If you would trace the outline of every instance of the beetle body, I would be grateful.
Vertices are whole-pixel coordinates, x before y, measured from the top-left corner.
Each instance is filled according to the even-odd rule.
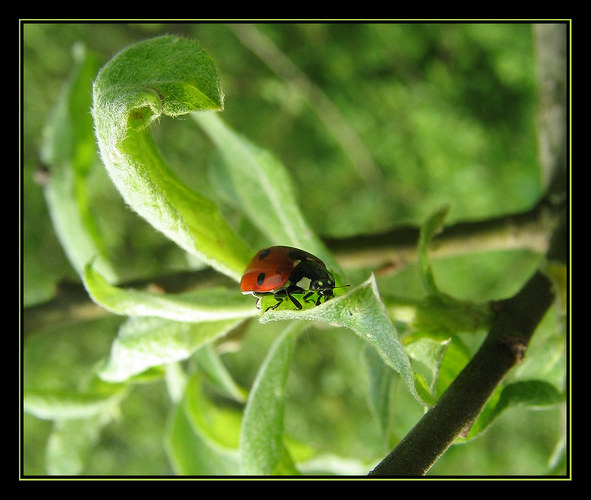
[[[303,300],[307,302],[313,294],[317,294],[316,305],[333,297],[333,290],[335,286],[335,279],[322,261],[311,253],[290,246],[273,246],[261,250],[253,257],[243,274],[241,281],[241,290],[243,294],[251,294],[258,298],[257,307],[260,307],[261,298],[268,295],[273,295],[277,303],[269,307],[265,311],[277,308],[283,301],[285,297],[289,298],[297,309],[303,309],[301,304],[294,294],[303,294]]]

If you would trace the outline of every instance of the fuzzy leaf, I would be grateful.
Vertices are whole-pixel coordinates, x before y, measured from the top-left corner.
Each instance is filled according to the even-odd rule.
[[[324,245],[309,226],[300,210],[293,183],[284,165],[268,151],[254,144],[228,127],[219,116],[213,113],[193,113],[192,116],[208,135],[217,147],[224,161],[217,168],[223,170],[218,174],[224,176],[224,181],[231,183],[233,196],[238,200],[237,204],[253,223],[272,243],[292,246],[303,249],[319,256],[332,271],[338,273],[338,267]]]
[[[297,337],[303,328],[303,324],[293,323],[282,332],[273,345],[260,369],[250,394],[244,414],[240,439],[240,470],[241,474],[258,475],[266,475],[282,473],[297,473],[289,458],[283,439],[284,390],[292,355]]]
[[[87,264],[84,274],[84,284],[93,300],[106,309],[116,314],[132,316],[150,316],[185,322],[201,322],[250,317],[258,314],[250,299],[237,292],[223,288],[201,290],[180,294],[163,294],[131,289],[124,289],[109,285],[101,275],[93,269],[92,264]]]
[[[218,76],[211,60],[197,42],[174,36],[163,36],[134,44],[118,54],[99,72],[93,87],[93,116],[101,157],[114,183],[129,206],[182,248],[201,259],[216,269],[238,281],[253,252],[237,235],[227,223],[214,202],[187,187],[164,161],[149,132],[149,125],[162,116],[176,117],[197,110],[217,111],[223,107],[223,96]]]
[[[511,383],[503,386],[493,395],[472,427],[466,437],[457,440],[458,443],[473,439],[481,434],[507,409],[513,407],[524,407],[532,409],[539,409],[551,407],[564,402],[564,395],[559,392],[553,385],[543,381],[537,380],[527,380]]]
[[[118,335],[113,344],[109,358],[99,374],[102,379],[111,382],[120,382],[153,367],[187,358],[201,346],[215,339],[224,335],[239,323],[242,319],[230,319],[197,323],[178,322],[155,317],[131,317],[120,327]]]
[[[108,392],[91,393],[66,390],[27,390],[24,395],[24,407],[25,411],[39,418],[48,420],[78,419],[91,417],[100,414],[120,401],[127,394],[125,386],[113,386],[113,390]]]
[[[44,187],[44,192],[49,212],[56,235],[73,268],[81,275],[85,265],[91,257],[95,257],[97,266],[110,282],[117,278],[116,272],[105,257],[105,242],[92,213],[88,192],[88,174],[97,162],[96,146],[90,109],[91,82],[99,68],[98,58],[90,54],[81,46],[74,46],[75,67],[45,128],[40,158],[50,171],[50,175]]]
[[[395,370],[400,375],[410,391],[419,402],[424,403],[415,390],[413,374],[409,358],[399,339],[396,331],[381,299],[373,274],[369,279],[346,294],[332,299],[318,306],[300,311],[282,310],[271,310],[262,314],[259,321],[263,323],[277,320],[290,319],[318,321],[335,326],[344,327],[353,331],[373,346],[386,364]]]

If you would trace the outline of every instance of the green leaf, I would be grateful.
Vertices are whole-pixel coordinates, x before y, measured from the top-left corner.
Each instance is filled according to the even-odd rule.
[[[451,335],[460,332],[474,332],[489,324],[491,317],[491,311],[489,303],[475,303],[457,299],[440,290],[436,283],[431,262],[428,255],[428,247],[431,240],[443,229],[443,222],[449,210],[449,206],[445,205],[433,213],[424,223],[421,228],[418,247],[419,268],[420,278],[427,295],[423,300],[417,303],[413,325],[416,330],[424,334]]]
[[[251,475],[267,475],[284,473],[293,474],[297,473],[289,458],[283,439],[284,391],[292,355],[298,334],[303,330],[304,324],[291,323],[274,342],[266,358],[259,371],[250,394],[244,414],[240,439],[240,473]]]
[[[451,341],[447,346],[445,350],[445,355],[438,369],[435,387],[431,383],[433,394],[437,399],[449,386],[461,371],[468,363],[474,354],[459,337],[455,335],[451,337]]]
[[[217,147],[224,161],[222,165],[215,167],[223,170],[220,176],[224,175],[224,181],[232,184],[232,192],[238,201],[236,203],[252,222],[272,243],[288,245],[303,249],[319,256],[333,272],[338,272],[338,266],[321,241],[309,226],[300,210],[295,193],[295,187],[284,165],[268,151],[252,143],[229,128],[218,115],[211,113],[193,113],[192,116],[208,135]]]
[[[91,262],[85,268],[83,279],[85,287],[94,301],[106,309],[116,314],[132,316],[150,316],[185,322],[202,322],[250,317],[256,315],[258,311],[254,308],[251,300],[237,292],[223,288],[206,289],[180,294],[163,294],[131,289],[124,289],[109,285],[105,279],[94,269]]]
[[[176,117],[194,111],[216,111],[222,109],[223,97],[219,80],[212,61],[197,42],[173,36],[163,36],[134,44],[118,54],[106,64],[98,74],[93,87],[93,116],[101,157],[114,183],[129,206],[182,248],[201,259],[219,271],[238,281],[253,252],[225,221],[214,202],[187,187],[164,161],[149,132],[149,125],[162,116]]]
[[[166,437],[166,447],[170,461],[178,474],[197,475],[221,475],[236,474],[238,470],[238,443],[241,419],[241,415],[237,409],[229,408],[221,408],[214,405],[203,392],[201,379],[199,374],[194,374],[188,381],[182,400],[175,410]]]
[[[212,448],[195,429],[186,413],[184,404],[179,404],[174,410],[165,438],[166,450],[170,461],[176,473],[182,475],[204,475],[208,476],[223,475],[235,475],[238,468],[238,458],[236,453],[228,452]]]
[[[85,265],[91,257],[96,257],[96,265],[109,281],[116,280],[117,274],[106,258],[104,238],[99,229],[90,203],[88,191],[88,176],[97,161],[96,147],[91,113],[91,83],[99,68],[98,58],[88,52],[81,46],[75,46],[74,55],[75,67],[45,128],[40,158],[50,171],[49,177],[44,186],[44,193],[52,223],[58,239],[73,268],[81,275]]]
[[[195,358],[200,368],[211,382],[226,395],[234,399],[239,402],[244,403],[247,398],[247,391],[238,385],[234,380],[224,365],[217,352],[210,344],[206,344],[197,351]]]
[[[444,335],[449,336],[459,333],[475,333],[489,327],[493,314],[490,304],[486,302],[480,303],[460,300],[440,292],[438,296],[429,295],[416,304],[415,315],[411,324],[419,333],[438,336]]]
[[[464,442],[480,435],[507,409],[513,407],[524,407],[532,409],[541,409],[551,407],[564,402],[564,395],[551,384],[538,380],[529,380],[516,382],[505,385],[489,401],[472,427],[466,437],[459,439],[458,442]]]
[[[424,406],[435,406],[436,400],[432,394],[432,389],[425,378],[422,374],[418,372],[414,372],[415,386],[417,392],[423,402]]]
[[[88,418],[80,419],[72,419],[56,421],[47,443],[45,457],[47,473],[53,475],[77,475],[83,473],[93,449],[100,437],[101,430],[109,420],[103,415],[97,415]]]
[[[368,344],[363,352],[363,358],[368,370],[369,378],[368,401],[368,405],[378,424],[384,439],[388,439],[392,420],[391,417],[391,405],[392,387],[394,380],[395,374],[383,361],[376,351]]]
[[[167,392],[171,400],[174,404],[178,404],[182,400],[188,381],[188,376],[180,362],[173,362],[160,367],[164,372],[164,379],[166,384]],[[132,378],[129,382],[135,382],[136,378]],[[153,371],[150,368],[148,372]]]
[[[27,390],[24,394],[24,410],[29,413],[41,419],[49,420],[78,419],[91,417],[103,413],[118,403],[128,393],[125,386],[112,385],[112,391],[90,392],[79,392],[67,390]]]
[[[240,318],[196,323],[179,322],[155,317],[131,317],[119,329],[118,336],[113,343],[109,358],[99,374],[102,379],[111,382],[120,382],[153,367],[187,358],[201,346],[215,339],[224,335],[242,321]]]
[[[422,337],[406,344],[406,348],[410,357],[420,362],[427,367],[430,373],[430,381],[429,386],[432,387],[438,375],[440,367],[448,347],[452,339],[438,340],[426,337]]]
[[[443,221],[449,210],[449,206],[445,205],[433,213],[422,225],[419,239],[418,252],[420,274],[423,285],[428,294],[434,296],[440,296],[441,294],[436,284],[427,251],[428,245],[435,235],[442,230]]]
[[[370,343],[374,347],[385,363],[396,371],[401,377],[417,401],[424,403],[415,390],[414,377],[409,358],[403,346],[399,340],[396,330],[381,299],[373,274],[368,280],[344,295],[336,297],[316,307],[300,311],[280,310],[271,310],[262,314],[259,320],[262,323],[286,319],[309,320],[318,321],[335,326],[348,328]]]
[[[238,410],[225,407],[217,406],[207,397],[202,388],[201,374],[196,374],[188,381],[183,403],[185,413],[195,431],[212,450],[238,457],[238,449],[241,424],[241,414]]]

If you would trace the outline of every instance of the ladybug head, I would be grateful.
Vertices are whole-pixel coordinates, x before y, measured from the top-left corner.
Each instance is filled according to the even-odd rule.
[[[310,291],[314,291],[320,296],[329,297],[333,295],[333,288],[335,288],[335,282],[334,278],[330,272],[325,271],[325,276],[316,278],[310,282],[309,289]]]
[[[331,295],[335,284],[334,276],[322,265],[314,261],[306,260],[300,263],[295,267],[290,276],[290,282],[304,290],[316,292],[320,295]]]

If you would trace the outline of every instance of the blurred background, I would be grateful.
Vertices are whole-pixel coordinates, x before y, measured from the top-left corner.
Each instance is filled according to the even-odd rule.
[[[536,75],[532,30],[529,24],[281,24],[244,25],[206,24],[24,24],[23,53],[24,195],[26,304],[50,294],[52,283],[68,267],[49,229],[41,188],[32,181],[38,167],[43,128],[73,65],[73,47],[80,42],[104,62],[132,42],[165,33],[178,33],[198,39],[213,60],[220,74],[226,98],[223,119],[234,129],[276,154],[288,169],[297,187],[301,204],[310,224],[324,237],[339,237],[380,232],[404,223],[418,223],[445,202],[452,205],[447,221],[481,219],[528,209],[541,195],[536,132]],[[166,158],[188,184],[209,193],[211,177],[206,174],[211,145],[197,128],[184,119],[163,121],[153,131]],[[117,210],[117,194],[110,200],[101,188],[101,198],[94,202],[101,212]],[[134,252],[129,251],[124,235],[112,235],[112,245],[122,258]],[[121,265],[139,272],[146,263]],[[53,260],[39,262],[38,254]]]
[[[39,173],[43,131],[73,66],[73,53],[81,44],[103,63],[131,43],[162,34],[178,34],[197,39],[215,62],[225,93],[224,121],[250,140],[274,153],[289,170],[307,220],[322,237],[339,238],[380,233],[404,224],[417,225],[442,204],[451,204],[447,222],[485,219],[530,209],[544,193],[538,158],[536,65],[533,28],[529,23],[275,23],[230,25],[225,23],[50,23],[22,24],[22,285],[24,306],[35,306],[53,298],[59,282],[80,282],[62,250],[51,225]],[[287,419],[293,431],[336,453],[371,460],[383,451],[375,447],[371,419],[364,402],[365,387],[355,369],[361,341],[338,330],[305,337],[297,351],[291,381],[294,397]],[[493,430],[473,444],[453,447],[431,471],[440,474],[544,474],[564,424],[561,408],[538,412],[510,410],[503,418],[499,435]],[[109,252],[123,280],[142,279],[200,266],[127,209],[102,168],[93,173],[93,209],[101,215]],[[152,442],[165,425],[167,406],[164,387],[138,388],[126,403],[127,417],[107,430],[88,470],[96,473],[169,474],[170,468],[160,443]],[[451,259],[438,265],[444,288],[474,300],[488,300],[510,294],[539,260],[526,250],[478,255],[474,260]],[[164,156],[185,182],[201,192],[211,193],[218,180],[209,168],[214,148],[190,119],[161,120],[153,132]],[[28,361],[44,365],[49,375],[58,366],[90,365],[107,352],[119,319],[109,317],[110,327],[89,323],[84,334],[93,344],[72,343],[72,332],[54,325],[51,337],[37,336],[35,352],[58,352],[55,346],[63,342],[72,357],[66,361],[62,353]],[[255,326],[262,331],[251,337],[240,354],[230,353],[226,360],[246,386],[276,333],[271,326]],[[25,472],[43,474],[43,453],[52,424],[26,415]],[[411,268],[380,286],[392,293],[419,295],[420,286]],[[421,408],[401,394],[404,407],[395,426],[401,437],[420,416]],[[312,401],[305,389],[314,380],[323,380],[322,400]],[[228,213],[230,220],[244,232],[249,228],[239,215]],[[551,316],[544,326],[554,332],[558,319]]]

